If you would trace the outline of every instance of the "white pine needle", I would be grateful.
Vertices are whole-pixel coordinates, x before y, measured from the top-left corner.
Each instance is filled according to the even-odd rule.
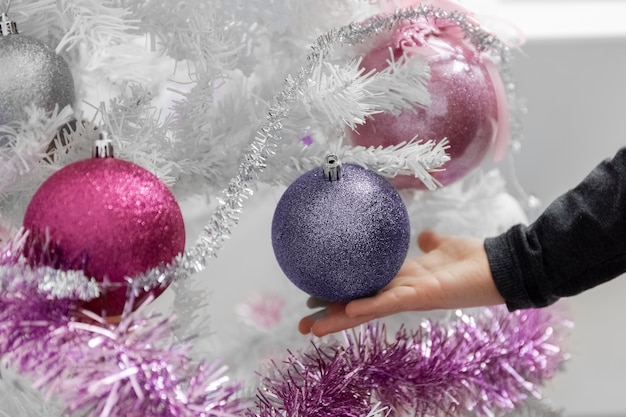
[[[385,177],[394,177],[398,175],[413,175],[421,180],[429,189],[433,190],[441,185],[429,173],[440,169],[451,158],[445,153],[449,142],[445,139],[439,142],[429,141],[424,143],[413,141],[385,148],[379,147],[375,148],[371,147],[367,148],[361,146],[344,148],[340,156],[343,160],[352,161],[365,166]]]
[[[383,407],[381,403],[379,402],[380,403],[376,403],[366,417],[386,417],[390,415],[391,411],[391,409],[387,407]]]
[[[59,128],[71,120],[73,112],[69,106],[59,111],[57,108],[51,115],[43,109],[32,107],[27,108],[28,118],[16,125],[8,125],[0,126],[0,138],[10,146],[0,146],[0,191],[4,194],[22,190],[28,190],[42,182],[54,169],[47,169],[46,165],[41,163],[48,155],[46,150],[57,134]]]
[[[373,82],[368,87],[370,93],[377,97],[381,98],[378,104],[382,110],[396,114],[405,109],[410,109],[416,106],[423,107],[430,105],[430,95],[427,89],[427,85],[430,78],[430,68],[426,59],[420,55],[416,54],[410,57],[404,55],[397,61],[393,60],[393,55],[388,61],[389,65],[386,69],[375,74]]]
[[[80,46],[82,53],[95,54],[112,45],[128,44],[133,38],[131,32],[137,28],[137,21],[130,21],[128,11],[122,8],[108,6],[97,0],[56,0],[60,13],[60,20],[57,24],[64,34],[57,47],[57,52],[69,51]]]
[[[382,176],[390,178],[400,175],[412,175],[419,179],[431,190],[438,188],[440,184],[432,177],[431,172],[443,169],[444,165],[450,158],[446,151],[449,147],[448,141],[444,139],[438,142],[431,140],[423,143],[415,140],[384,148],[382,147],[344,146],[337,150],[338,156],[343,163],[355,163],[366,167]],[[321,145],[317,144],[305,149],[294,145],[281,154],[281,158],[274,158],[274,161],[269,161],[271,169],[261,179],[266,182],[287,185],[304,172],[311,169],[322,166],[325,156]]]
[[[307,113],[321,124],[346,125],[353,129],[358,125],[365,123],[366,117],[386,111],[394,113],[417,106],[427,106],[431,100],[426,87],[430,73],[425,59],[417,57],[409,58],[404,57],[398,61],[390,61],[390,65],[385,70],[378,72],[371,71],[366,73],[361,66],[361,60],[357,59],[343,65],[326,62],[320,63],[314,70],[304,92],[303,105]]]

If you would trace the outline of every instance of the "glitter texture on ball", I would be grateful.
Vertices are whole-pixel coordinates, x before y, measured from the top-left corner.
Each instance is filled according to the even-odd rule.
[[[51,111],[57,106],[63,108],[74,103],[75,94],[73,77],[68,65],[63,59],[42,42],[24,35],[13,34],[5,36],[0,36],[0,65],[2,72],[0,79],[0,125],[26,118],[25,107],[31,105]]]
[[[364,55],[362,65],[366,70],[387,68],[391,54],[397,60],[404,54],[410,55],[419,54],[426,57],[430,68],[431,76],[427,87],[432,102],[427,108],[419,107],[402,111],[399,115],[384,113],[374,115],[349,135],[353,144],[364,146],[387,147],[411,140],[417,135],[418,140],[432,140],[439,141],[446,138],[450,145],[448,152],[451,158],[442,171],[432,173],[433,177],[445,186],[461,179],[481,164],[492,148],[503,124],[509,125],[506,105],[497,101],[507,99],[498,93],[503,90],[502,83],[488,58],[477,52],[463,40],[458,28],[441,20],[433,22],[422,19],[417,22],[406,22],[390,31],[382,34]],[[426,189],[419,179],[409,176],[398,176],[391,181],[398,189]]]
[[[127,298],[127,277],[131,278],[161,264],[166,264],[184,250],[185,230],[181,211],[172,193],[155,175],[133,163],[116,158],[92,158],[70,164],[49,177],[35,193],[25,213],[24,226],[33,236],[41,238],[48,233],[57,269],[66,270],[83,270],[86,275],[106,284],[104,296],[86,303],[84,307],[104,316],[112,317],[121,314]],[[147,297],[145,292],[136,299],[135,307]],[[157,296],[165,289],[154,289],[150,293]]]
[[[342,168],[340,180],[330,182],[321,168],[312,170],[304,174],[288,187],[277,205],[272,222],[272,242],[277,261],[288,279],[306,293],[329,301],[342,302],[373,295],[388,284],[397,273],[405,259],[410,239],[410,227],[408,213],[400,196],[388,182],[377,174],[357,165],[345,164]]]

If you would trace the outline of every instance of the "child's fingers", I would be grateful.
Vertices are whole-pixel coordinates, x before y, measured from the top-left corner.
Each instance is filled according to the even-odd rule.
[[[364,323],[374,318],[365,316],[355,318],[349,317],[345,314],[345,304],[331,304],[328,308],[317,312],[301,319],[298,326],[300,333],[305,334],[312,333],[316,336],[320,337],[329,334],[352,328]]]
[[[327,307],[332,303],[322,298],[312,296],[307,299],[307,300],[306,304],[308,308],[315,309],[313,308]]]
[[[444,238],[443,236],[436,232],[427,230],[419,234],[418,239],[418,245],[421,250],[426,253],[431,251],[440,246]]]

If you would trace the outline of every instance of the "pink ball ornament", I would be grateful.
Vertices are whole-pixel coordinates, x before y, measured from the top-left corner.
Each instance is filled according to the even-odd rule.
[[[115,158],[91,158],[70,164],[49,177],[36,192],[29,204],[24,219],[24,227],[30,231],[34,239],[43,239],[47,232],[51,242],[51,254],[44,254],[44,258],[54,260],[54,267],[64,270],[83,270],[86,275],[106,284],[104,294],[99,298],[84,304],[85,308],[107,317],[114,317],[121,314],[127,299],[127,277],[133,277],[161,264],[170,263],[173,258],[184,250],[185,230],[181,211],[172,193],[155,175],[133,163]],[[165,288],[157,288],[136,298],[135,306],[144,301],[148,294],[159,295]]]
[[[462,31],[451,23],[439,19],[435,22],[421,20],[401,23],[391,31],[379,35],[363,56],[362,66],[367,70],[387,68],[391,52],[396,61],[403,55],[421,54],[426,57],[432,75],[427,87],[432,103],[426,108],[418,107],[403,111],[398,115],[387,113],[374,115],[349,135],[353,144],[364,146],[391,146],[410,140],[416,136],[422,140],[440,140],[447,138],[450,145],[448,152],[451,158],[442,171],[432,173],[433,177],[446,186],[464,177],[481,163],[491,150],[498,137],[508,133],[508,114],[504,87],[492,62],[464,41]],[[398,188],[426,189],[420,180],[411,176],[399,176],[391,182]]]

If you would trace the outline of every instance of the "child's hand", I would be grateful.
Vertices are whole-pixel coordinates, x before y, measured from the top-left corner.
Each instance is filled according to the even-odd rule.
[[[354,327],[368,321],[405,311],[416,311],[463,308],[505,303],[503,299],[495,287],[483,243],[481,239],[446,236],[431,232],[423,232],[418,239],[418,244],[424,253],[421,257],[406,261],[395,278],[375,296],[352,301],[346,304],[335,303],[327,305],[325,309],[301,319],[298,330],[304,334],[312,332],[315,336],[320,336]],[[310,307],[321,306],[313,298],[309,303]]]

